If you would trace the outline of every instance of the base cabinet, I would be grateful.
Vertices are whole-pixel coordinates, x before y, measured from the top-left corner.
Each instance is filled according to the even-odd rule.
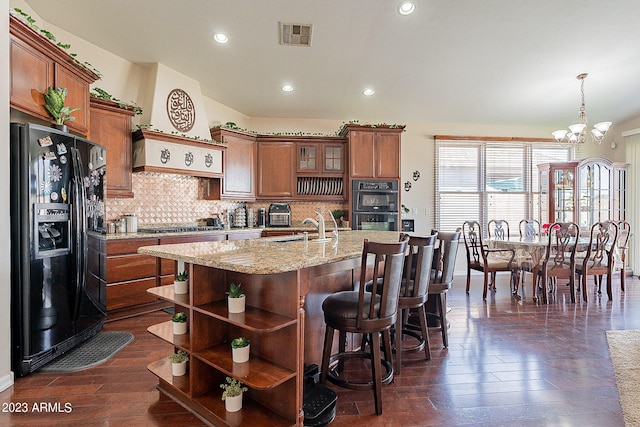
[[[211,424],[224,426],[247,425],[263,425],[280,426],[301,425],[300,412],[302,395],[301,342],[304,317],[298,301],[298,282],[295,272],[262,276],[237,273],[196,265],[187,265],[190,277],[188,295],[175,295],[171,285],[148,289],[149,294],[173,304],[175,310],[185,312],[189,318],[188,334],[177,337],[173,335],[170,320],[147,328],[150,333],[189,354],[189,369],[185,377],[173,377],[169,360],[159,360],[150,364],[147,369],[158,377],[160,391],[185,406]],[[249,390],[244,393],[243,408],[238,412],[230,413],[226,412],[220,386],[227,376],[240,380]],[[247,299],[246,312],[236,314],[228,312],[226,291],[229,283],[241,283]],[[241,336],[251,340],[251,354],[248,362],[236,363],[232,362],[231,340]]]

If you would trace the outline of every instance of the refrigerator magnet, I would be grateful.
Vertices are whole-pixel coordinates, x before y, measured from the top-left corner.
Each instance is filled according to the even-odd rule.
[[[60,143],[56,145],[56,148],[58,155],[66,154],[67,153],[67,149],[64,143]]]
[[[53,141],[51,140],[50,136],[48,136],[38,139],[38,143],[41,147],[45,147],[53,145]]]
[[[45,160],[51,160],[56,159],[56,155],[55,153],[51,151],[48,151],[44,153],[43,156]]]

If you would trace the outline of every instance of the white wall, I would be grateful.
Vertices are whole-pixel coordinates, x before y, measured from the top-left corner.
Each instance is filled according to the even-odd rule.
[[[4,242],[0,246],[0,344],[0,392],[13,384],[13,374],[11,370],[11,358],[10,303],[11,299],[10,284],[10,230],[9,225],[10,221],[9,206],[9,181],[10,177],[9,170],[9,35],[9,17],[6,13],[0,25],[0,58],[4,58],[0,63],[0,80],[6,83],[0,87],[0,140],[4,141],[0,146],[0,174],[0,199],[5,201],[0,204],[0,242]],[[8,0],[0,0],[0,10],[8,10],[9,6]]]

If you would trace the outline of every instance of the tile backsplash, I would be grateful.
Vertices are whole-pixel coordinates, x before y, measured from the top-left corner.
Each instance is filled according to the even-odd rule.
[[[138,223],[143,225],[163,223],[193,223],[200,219],[211,217],[237,207],[244,206],[244,202],[205,200],[199,197],[201,182],[200,178],[184,175],[152,172],[138,172],[132,174],[132,187],[134,194],[134,198],[108,198],[106,206],[106,218],[108,222],[119,218],[126,214],[136,214],[138,218]],[[316,209],[322,209],[327,221],[331,221],[325,209],[332,210],[339,209],[346,210],[345,205],[339,203],[312,201],[310,202],[291,202],[292,216],[292,221],[301,221],[307,217],[315,217]],[[257,202],[246,203],[246,207],[256,209],[263,207],[268,209],[270,202],[261,201]]]

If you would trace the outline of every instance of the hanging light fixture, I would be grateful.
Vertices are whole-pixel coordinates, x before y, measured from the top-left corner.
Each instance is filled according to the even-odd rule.
[[[583,143],[585,142],[586,129],[588,124],[585,109],[584,84],[584,80],[588,75],[587,73],[583,73],[577,76],[577,79],[581,81],[581,106],[579,112],[579,119],[578,123],[569,126],[569,130],[557,130],[551,133],[558,142],[574,144]],[[613,122],[600,122],[595,124],[593,128],[590,132],[592,140],[596,144],[600,144]]]

